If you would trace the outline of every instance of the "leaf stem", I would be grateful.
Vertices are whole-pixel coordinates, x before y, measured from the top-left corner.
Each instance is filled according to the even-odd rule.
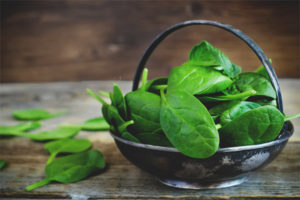
[[[163,102],[167,102],[164,91],[163,87],[161,90],[160,88],[160,93],[162,101]]]
[[[88,93],[93,97],[99,101],[102,105],[107,105],[107,103],[100,97],[91,90],[88,88],[86,90],[87,94]]]
[[[57,152],[55,152],[51,154],[50,155],[46,164],[47,165],[51,163],[56,156],[57,154]]]
[[[285,121],[287,121],[300,117],[300,113],[292,115],[288,116],[285,116],[284,122]]]
[[[104,91],[100,90],[97,92],[101,95],[105,97],[109,97],[109,92]]]
[[[145,91],[145,87],[147,82],[148,74],[148,69],[146,68],[144,68],[142,76],[142,80],[141,89],[143,91]]]
[[[60,111],[59,111],[53,114],[50,118],[58,117],[59,116],[63,115],[67,113],[67,110],[62,110]]]
[[[39,187],[41,187],[49,183],[50,182],[52,181],[50,180],[46,178],[47,179],[44,179],[41,181],[35,183],[26,187],[26,191],[30,191]]]
[[[159,90],[163,89],[164,91],[167,87],[167,85],[155,85],[151,87],[154,89]]]
[[[220,124],[216,124],[215,126],[218,131],[220,128],[222,128],[222,125]]]
[[[126,128],[130,125],[134,124],[134,122],[135,121],[131,120],[129,121],[128,121],[124,123],[120,126],[119,125],[118,131],[121,133],[126,130]]]

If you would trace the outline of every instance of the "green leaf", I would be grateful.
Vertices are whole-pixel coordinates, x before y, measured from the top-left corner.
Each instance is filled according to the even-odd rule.
[[[167,92],[172,93],[178,91],[185,91],[190,94],[194,95],[196,94],[201,95],[215,93],[220,92],[224,90],[232,84],[231,79],[219,72],[211,68],[188,65],[184,65],[186,66],[181,66],[173,68],[170,73],[168,81],[168,87]]]
[[[4,160],[0,160],[0,170],[4,168],[6,164],[6,161]]]
[[[276,99],[276,93],[270,81],[263,76],[259,74],[252,72],[244,72],[239,75],[235,81],[234,84],[239,91],[242,92],[248,91],[251,90],[255,90],[256,92],[255,96],[261,96],[268,97],[274,99]]]
[[[46,143],[44,146],[44,147],[50,154],[50,156],[47,162],[47,164],[51,163],[54,158],[60,153],[78,153],[86,150],[90,148],[92,144],[91,143],[89,140],[83,139],[64,139],[62,140],[54,141]]]
[[[128,93],[125,97],[126,103],[128,110],[129,119],[130,119],[134,120],[134,124],[132,126],[132,130],[133,128],[135,134],[139,133],[148,132],[152,132],[160,128],[159,118],[160,114],[161,101],[159,96],[155,94],[138,90],[133,92]]]
[[[126,119],[127,115],[127,110],[124,97],[122,92],[118,85],[114,84],[113,87],[113,91],[112,95],[114,100],[112,103],[117,109],[119,113],[123,119]]]
[[[220,123],[223,127],[225,125],[244,113],[255,108],[261,107],[259,106],[261,105],[252,102],[242,101],[241,101],[225,111],[221,114],[220,119]]]
[[[238,66],[232,63],[231,62],[227,56],[218,49],[214,47],[209,43],[206,41],[202,41],[201,43],[194,46],[190,52],[189,56],[189,60],[188,63],[190,63],[204,67],[214,67],[216,71],[217,70],[223,70],[225,74],[231,78],[235,77],[240,71],[239,72]]]
[[[168,80],[168,78],[166,77],[158,77],[160,78],[156,78],[151,80],[146,83],[145,90],[146,91],[153,93],[155,93],[159,95],[160,89],[157,89],[157,87],[164,86],[164,87],[167,86]]]
[[[97,117],[88,120],[81,124],[77,125],[62,125],[59,127],[67,127],[80,128],[81,130],[90,131],[96,131],[109,130],[110,126],[103,117]]]
[[[270,78],[268,73],[266,69],[262,64],[258,69],[257,67],[257,70],[255,72],[263,76],[269,80],[270,82]],[[272,61],[273,60],[269,59],[269,62],[272,63]]]
[[[122,134],[122,136],[123,138],[133,142],[141,143],[140,140],[133,135],[127,131],[124,131]]]
[[[173,146],[167,138],[161,129],[158,130],[153,132],[139,133],[137,136],[139,140],[143,143],[148,144],[159,146],[165,146],[169,147]]]
[[[171,143],[176,148],[182,153],[190,157],[197,158],[206,158],[212,156],[217,150],[219,146],[219,136],[213,120],[204,105],[193,96],[183,91],[180,91],[175,93],[171,93],[166,96],[165,97],[162,91],[162,104],[160,116],[160,122],[162,129]]]
[[[41,132],[34,134],[23,134],[23,136],[28,137],[33,140],[40,141],[55,140],[62,139],[71,138],[78,134],[78,133],[80,130],[80,128],[74,127],[60,127],[60,128],[53,130],[42,132]]]
[[[240,93],[229,95],[211,96],[195,96],[202,102],[214,102],[227,101],[240,100],[244,100],[250,97],[255,95],[256,93],[256,91],[254,90],[251,90],[247,91]]]
[[[100,151],[94,150],[84,152],[78,153],[67,156],[61,157],[54,160],[53,162],[46,166],[45,173],[46,171],[46,177],[45,179],[34,184],[30,185],[26,187],[26,191],[30,191],[37,188],[45,185],[53,181],[64,183],[70,183],[79,181],[91,175],[104,169],[105,165],[105,161]]]
[[[34,121],[36,122],[30,122],[22,123],[12,126],[0,126],[0,137],[1,135],[6,136],[16,136],[24,134],[25,131],[28,131],[36,129],[40,127],[41,125],[39,121]]]
[[[219,130],[222,143],[228,146],[239,146],[257,144],[268,142],[273,140],[277,137],[281,130],[283,126],[284,121],[284,117],[278,109],[273,106],[262,106],[257,108],[256,108],[246,112],[241,115],[237,117],[229,123],[228,123]]]
[[[52,114],[45,110],[39,109],[24,109],[22,110],[18,110],[13,112],[13,117],[20,120],[40,120],[52,118],[65,114],[66,113],[65,109],[64,111],[60,111]]]

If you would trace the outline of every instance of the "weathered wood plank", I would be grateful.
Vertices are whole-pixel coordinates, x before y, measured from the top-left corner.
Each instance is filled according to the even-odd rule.
[[[102,151],[109,166],[104,173],[89,178],[80,182],[71,184],[62,184],[54,183],[30,192],[25,192],[24,188],[28,185],[40,180],[44,177],[44,166],[49,154],[43,149],[43,143],[33,142],[26,138],[8,138],[0,140],[0,159],[8,160],[8,166],[0,172],[0,198],[57,199],[62,198],[85,199],[89,198],[110,199],[283,199],[300,199],[300,173],[300,150],[299,123],[295,119],[296,130],[293,137],[278,158],[265,168],[252,175],[246,183],[230,188],[214,190],[186,190],[174,189],[163,185],[150,175],[135,167],[121,155],[108,132],[82,132],[76,137],[90,139],[93,143],[93,148]],[[92,81],[88,82],[34,84],[3,84],[0,88],[0,124],[13,124],[17,122],[11,118],[11,112],[16,109],[35,107],[44,108],[55,111],[62,109],[69,109],[68,114],[60,117],[43,121],[42,130],[51,129],[62,123],[79,123],[89,118],[94,117],[100,114],[100,107],[97,101],[88,96],[84,90],[88,87],[95,90],[110,90],[113,82],[119,83],[123,91],[130,91],[131,82],[109,81]],[[300,88],[300,81],[293,79],[281,79],[280,84],[283,92],[284,102],[287,113],[292,114],[300,110],[298,101]]]
[[[29,82],[71,80],[110,80],[117,79],[128,80],[132,79],[135,68],[143,52],[155,36],[168,27],[174,24],[185,20],[200,19],[208,19],[230,24],[240,29],[254,39],[265,52],[273,61],[277,74],[282,77],[300,77],[299,54],[299,8],[298,1],[205,1],[186,0],[148,1],[129,0],[123,1],[111,1],[107,0],[99,1],[90,0],[78,1],[67,0],[59,1],[14,1],[1,1],[1,66],[0,81],[5,82]],[[148,65],[151,77],[167,74],[170,68],[179,65],[187,59],[188,52],[193,45],[205,39],[224,51],[234,62],[244,67],[245,70],[253,70],[260,64],[254,54],[241,41],[225,31],[210,27],[190,27],[176,33],[166,40],[155,52]]]

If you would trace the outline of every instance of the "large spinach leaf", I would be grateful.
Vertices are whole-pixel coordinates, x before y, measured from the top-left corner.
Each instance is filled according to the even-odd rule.
[[[278,135],[283,126],[284,121],[284,117],[278,109],[273,106],[263,106],[256,108],[242,114],[234,119],[219,130],[222,143],[228,146],[240,146],[247,145],[258,144],[271,141],[275,139]]]
[[[197,158],[205,158],[209,157],[214,154],[217,150],[219,146],[219,136],[213,120],[204,105],[193,96],[183,91],[177,91],[179,92],[169,93],[166,97],[162,91],[162,105],[160,115],[160,123],[163,130],[167,137],[174,147],[178,149],[182,153],[190,157]]]
[[[65,110],[54,113],[51,113],[45,110],[39,109],[24,109],[22,110],[18,110],[13,112],[13,117],[20,120],[41,120],[56,117],[65,114],[66,112]]]
[[[176,67],[171,70],[168,81],[168,87],[167,92],[172,93],[181,90],[193,95],[196,94],[208,94],[220,92],[224,90],[232,84],[231,79],[219,72],[211,68],[205,67],[201,67],[193,65],[186,65],[182,66]]]

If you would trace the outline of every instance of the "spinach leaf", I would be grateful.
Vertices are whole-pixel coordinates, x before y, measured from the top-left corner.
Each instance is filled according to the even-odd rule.
[[[276,99],[271,100],[264,98],[260,98],[256,99],[258,98],[255,99],[249,98],[249,101],[251,101],[255,103],[262,105],[260,106],[269,105],[277,107],[277,104]]]
[[[241,101],[225,111],[221,114],[220,119],[220,124],[223,126],[228,123],[235,119],[236,118],[246,112],[255,108],[261,107],[259,106],[261,105],[252,102],[242,101]]]
[[[268,142],[273,140],[277,137],[281,130],[283,126],[284,121],[284,117],[278,109],[273,106],[262,106],[257,108],[256,108],[246,112],[232,120],[232,121],[228,123],[220,129],[219,129],[221,140],[226,146],[239,146],[257,144]]]
[[[205,158],[209,157],[214,154],[217,150],[219,146],[219,136],[213,120],[204,105],[193,96],[183,91],[179,91],[174,93],[170,93],[165,96],[161,91],[162,103],[160,115],[160,122],[162,129],[171,143],[176,148],[182,153],[190,157],[197,158]]]
[[[208,110],[212,117],[213,116],[220,116],[223,112],[232,107],[235,105],[240,103],[240,101],[230,101],[228,102],[224,102],[220,103],[213,107]]]
[[[247,91],[240,93],[229,95],[211,96],[195,96],[202,102],[212,102],[227,101],[240,100],[244,100],[250,97],[255,95],[256,93],[256,91],[254,90],[251,90]]]
[[[18,110],[13,112],[13,117],[20,120],[41,120],[45,119],[52,118],[65,114],[66,113],[65,109],[64,111],[60,111],[52,114],[45,110],[39,109],[25,109],[21,110]]]
[[[89,140],[83,139],[64,139],[62,140],[54,141],[46,143],[44,146],[44,147],[50,154],[50,156],[47,162],[47,164],[51,163],[54,158],[60,153],[78,153],[86,150],[90,148],[92,144],[91,143]]]
[[[256,69],[258,70],[254,71],[259,74],[260,74],[266,78],[270,81],[270,78],[268,73],[266,69],[262,64],[259,68]],[[272,60],[270,59],[269,60],[269,61],[272,65]]]
[[[151,80],[146,83],[145,90],[146,91],[154,93],[159,94],[160,89],[157,88],[161,86],[162,86],[166,87],[168,80],[168,78],[166,77],[158,77],[160,78],[156,78]]]
[[[166,137],[162,130],[160,129],[157,130],[153,132],[139,133],[137,136],[142,143],[154,145],[161,146],[166,146],[170,147],[173,146],[170,142]]]
[[[216,71],[217,70],[224,70],[224,73],[231,78],[235,77],[240,71],[241,71],[237,65],[231,63],[231,62],[227,56],[218,49],[214,47],[209,43],[206,41],[202,41],[201,43],[194,46],[190,52],[189,56],[189,60],[188,63],[205,67],[214,67]]]
[[[151,132],[156,131],[154,130],[160,129],[160,125],[159,121],[161,102],[160,97],[157,95],[152,93],[139,90],[136,91],[128,93],[125,97],[126,103],[128,110],[128,114],[130,119],[134,120],[134,124],[132,126],[134,133]]]
[[[202,67],[190,65],[184,65],[186,66],[181,66],[173,68],[170,73],[168,81],[168,87],[167,92],[172,93],[181,90],[193,95],[198,94],[198,95],[202,94],[208,94],[220,92],[224,90],[232,84],[231,79],[219,72],[211,68],[206,67]]]
[[[276,93],[270,81],[263,76],[259,74],[252,72],[243,72],[245,73],[241,73],[237,78],[234,83],[236,87],[239,91],[243,92],[251,90],[255,90],[256,92],[255,96],[261,96],[268,97],[274,99],[276,99]]]
[[[90,131],[94,131],[109,130],[110,126],[103,117],[95,117],[97,118],[93,118],[86,121],[82,124],[76,125],[62,125],[59,127],[69,127],[80,128],[82,130]]]
[[[21,132],[23,135],[23,132],[33,130],[39,128],[41,126],[40,122],[36,121],[34,122],[30,122],[22,123],[12,126],[0,126],[0,137],[1,135],[6,136],[12,136],[16,135],[16,136],[20,134]]]
[[[78,153],[67,156],[61,157],[54,160],[53,162],[46,166],[45,170],[46,174],[46,178],[43,180],[33,184],[26,187],[26,191],[30,191],[37,188],[45,185],[51,183],[49,182],[55,181],[63,183],[70,183],[79,181],[91,175],[104,169],[105,165],[105,161],[100,151],[94,150]]]
[[[71,138],[78,134],[78,133],[80,130],[80,128],[74,127],[59,127],[58,129],[42,132],[41,132],[34,134],[22,134],[22,136],[28,137],[33,140],[38,141],[56,140],[61,139]]]
[[[0,160],[0,170],[4,168],[6,164],[6,161],[4,160]]]
[[[114,84],[113,87],[113,94],[112,92],[113,100],[112,105],[116,107],[119,113],[123,119],[126,119],[127,115],[126,104],[125,105],[125,100],[123,96],[123,94],[119,87],[117,86],[119,85]]]
[[[139,139],[127,131],[124,131],[122,134],[122,136],[123,138],[133,142],[141,143]]]

